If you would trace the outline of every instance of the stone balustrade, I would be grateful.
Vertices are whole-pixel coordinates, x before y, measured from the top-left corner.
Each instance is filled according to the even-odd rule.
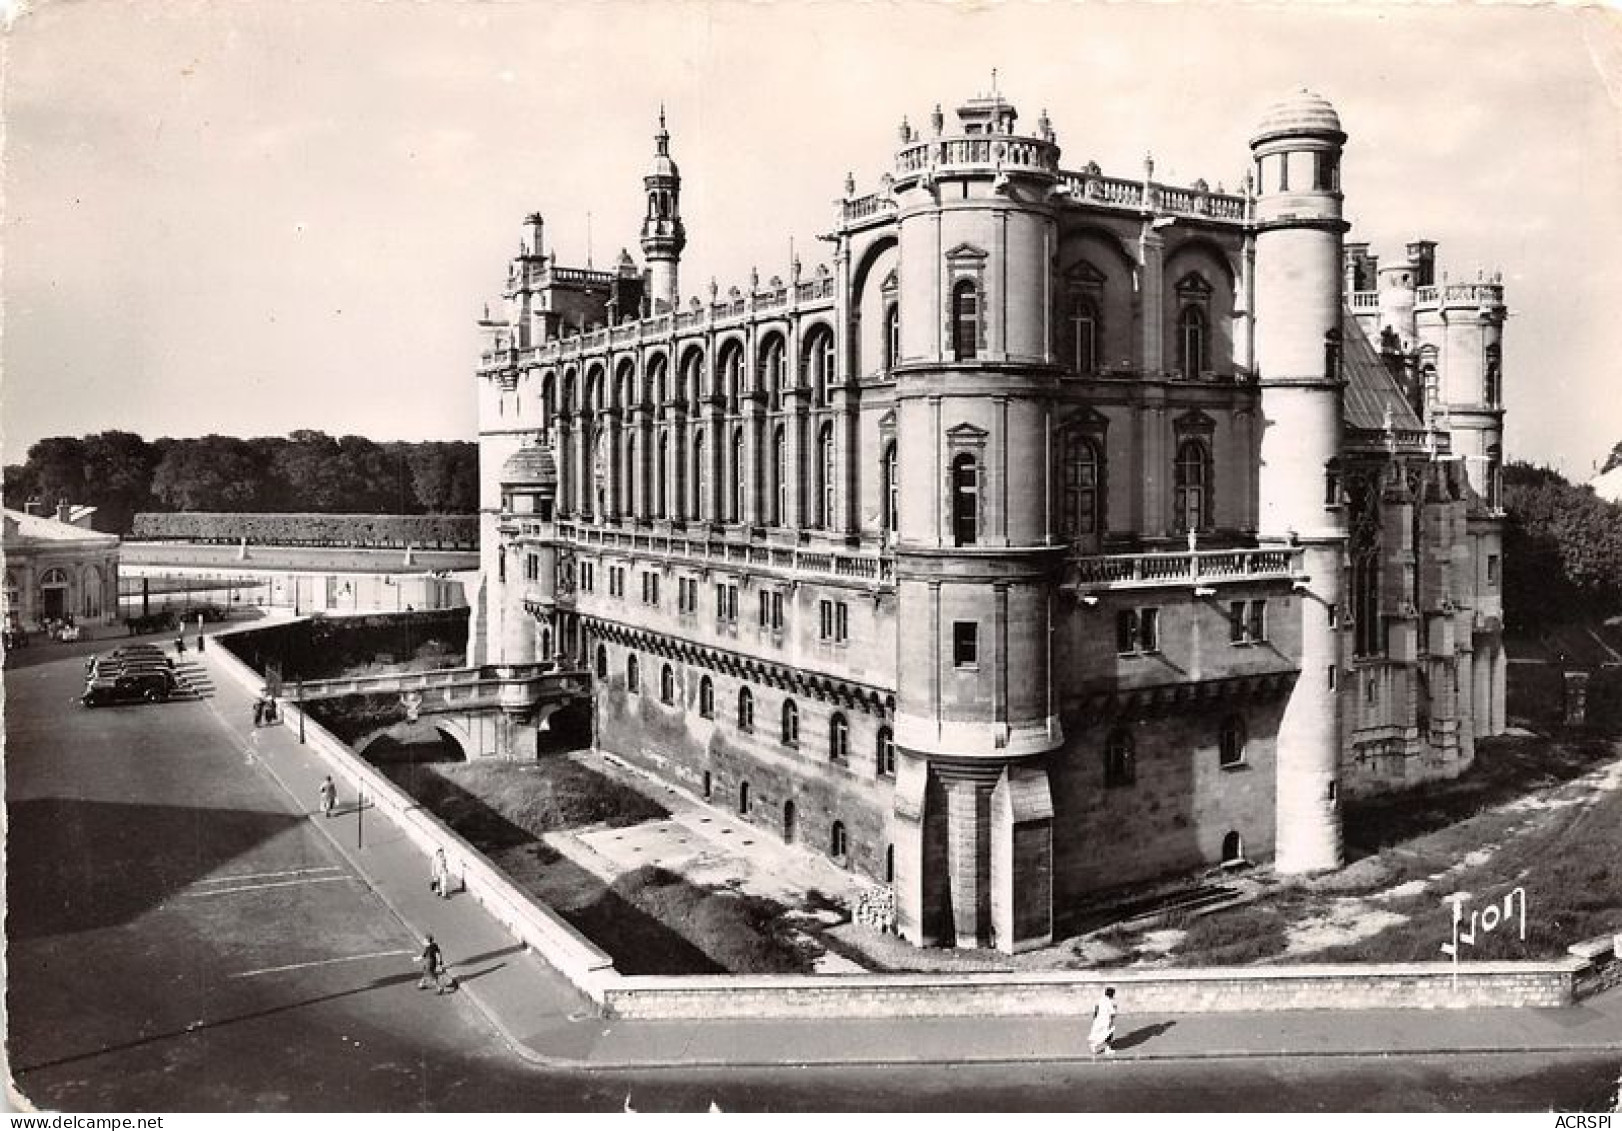
[[[1377,310],[1379,305],[1378,291],[1355,291],[1350,294],[1350,305],[1354,311],[1370,311]]]
[[[616,530],[586,523],[559,520],[553,528],[554,536],[562,542],[578,546],[613,550],[677,560],[703,566],[718,565],[747,569],[764,569],[784,574],[861,582],[884,586],[894,584],[894,563],[890,555],[817,550],[756,544],[712,535],[703,537]],[[545,537],[547,524],[538,522],[519,523],[521,535]]]
[[[1067,585],[1078,590],[1132,589],[1187,585],[1291,579],[1299,575],[1301,550],[1287,547],[1249,549],[1093,555],[1082,555],[1071,558],[1067,571]]]
[[[1503,306],[1503,287],[1501,283],[1491,282],[1474,282],[1470,283],[1449,283],[1440,285],[1419,287],[1416,293],[1416,304],[1421,306],[1452,305],[1475,306]]]

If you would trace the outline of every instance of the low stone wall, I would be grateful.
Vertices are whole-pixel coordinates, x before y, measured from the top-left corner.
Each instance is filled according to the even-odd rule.
[[[374,811],[388,820],[422,850],[425,880],[434,851],[443,847],[452,876],[461,878],[463,889],[518,939],[540,954],[585,994],[600,1003],[604,983],[616,979],[611,958],[550,909],[532,899],[486,857],[312,718],[305,716],[305,743],[321,753],[331,767],[342,797],[363,796]],[[263,678],[223,647],[215,654],[228,674],[254,695],[262,688]],[[279,702],[287,727],[299,726],[299,708],[290,701]]]
[[[1557,1007],[1571,1004],[1573,976],[1585,963],[1576,958],[1540,963],[1474,963],[1461,967],[1455,987],[1449,963],[1370,967],[1344,965],[1101,972],[1046,972],[1029,974],[646,977],[617,977],[605,984],[601,1000],[606,1015],[619,1018],[661,1020],[738,1019],[1087,1016],[1104,986],[1115,986],[1123,1012],[1194,1013],[1317,1010]]]
[[[1574,1003],[1574,982],[1594,965],[1582,955],[1542,962],[1463,963],[1457,971],[1447,962],[1379,966],[1331,965],[1085,972],[1051,971],[1014,974],[895,974],[656,977],[619,975],[609,957],[560,917],[519,888],[481,854],[312,719],[306,719],[306,741],[322,752],[349,791],[360,791],[424,852],[424,875],[434,849],[444,847],[453,872],[464,876],[467,892],[613,1018],[648,1020],[764,1019],[885,1019],[927,1017],[1086,1017],[1104,986],[1114,986],[1125,1013],[1192,1013],[1321,1010],[1561,1007]],[[257,693],[262,677],[221,648],[222,667],[252,693]],[[289,725],[297,726],[297,707],[285,704]]]

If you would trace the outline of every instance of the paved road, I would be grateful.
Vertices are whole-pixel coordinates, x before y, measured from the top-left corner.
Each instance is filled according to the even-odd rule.
[[[1596,1107],[1613,1091],[1621,1057],[1598,1053],[934,1066],[561,1072],[536,1067],[513,1056],[466,997],[418,992],[409,959],[415,939],[357,878],[305,812],[273,783],[207,697],[163,705],[84,710],[73,703],[83,663],[78,649],[6,673],[10,1068],[20,1091],[37,1105],[70,1110],[621,1110],[705,1110],[712,1101],[727,1110],[1537,1110]]]

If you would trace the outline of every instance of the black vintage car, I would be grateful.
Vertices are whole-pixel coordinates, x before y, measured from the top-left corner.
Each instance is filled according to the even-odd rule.
[[[175,681],[171,672],[164,668],[152,666],[117,670],[116,674],[96,675],[87,682],[81,701],[84,706],[90,707],[116,703],[137,701],[158,702],[167,700],[175,690]]]

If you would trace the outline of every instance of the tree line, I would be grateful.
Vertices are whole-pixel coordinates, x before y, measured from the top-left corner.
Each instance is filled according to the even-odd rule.
[[[472,514],[478,506],[478,451],[475,442],[375,442],[355,434],[335,438],[316,430],[297,430],[286,436],[243,438],[216,435],[148,440],[123,430],[43,439],[28,449],[26,463],[4,466],[4,505],[20,510],[28,499],[39,499],[51,510],[59,499],[97,506],[96,529],[126,535],[137,512],[299,512],[397,514]]]
[[[1622,613],[1622,505],[1603,499],[1587,486],[1571,483],[1551,468],[1513,462],[1505,467],[1503,500],[1508,516],[1504,548],[1504,597],[1506,616],[1512,625],[1525,628],[1542,622],[1598,620]]]

